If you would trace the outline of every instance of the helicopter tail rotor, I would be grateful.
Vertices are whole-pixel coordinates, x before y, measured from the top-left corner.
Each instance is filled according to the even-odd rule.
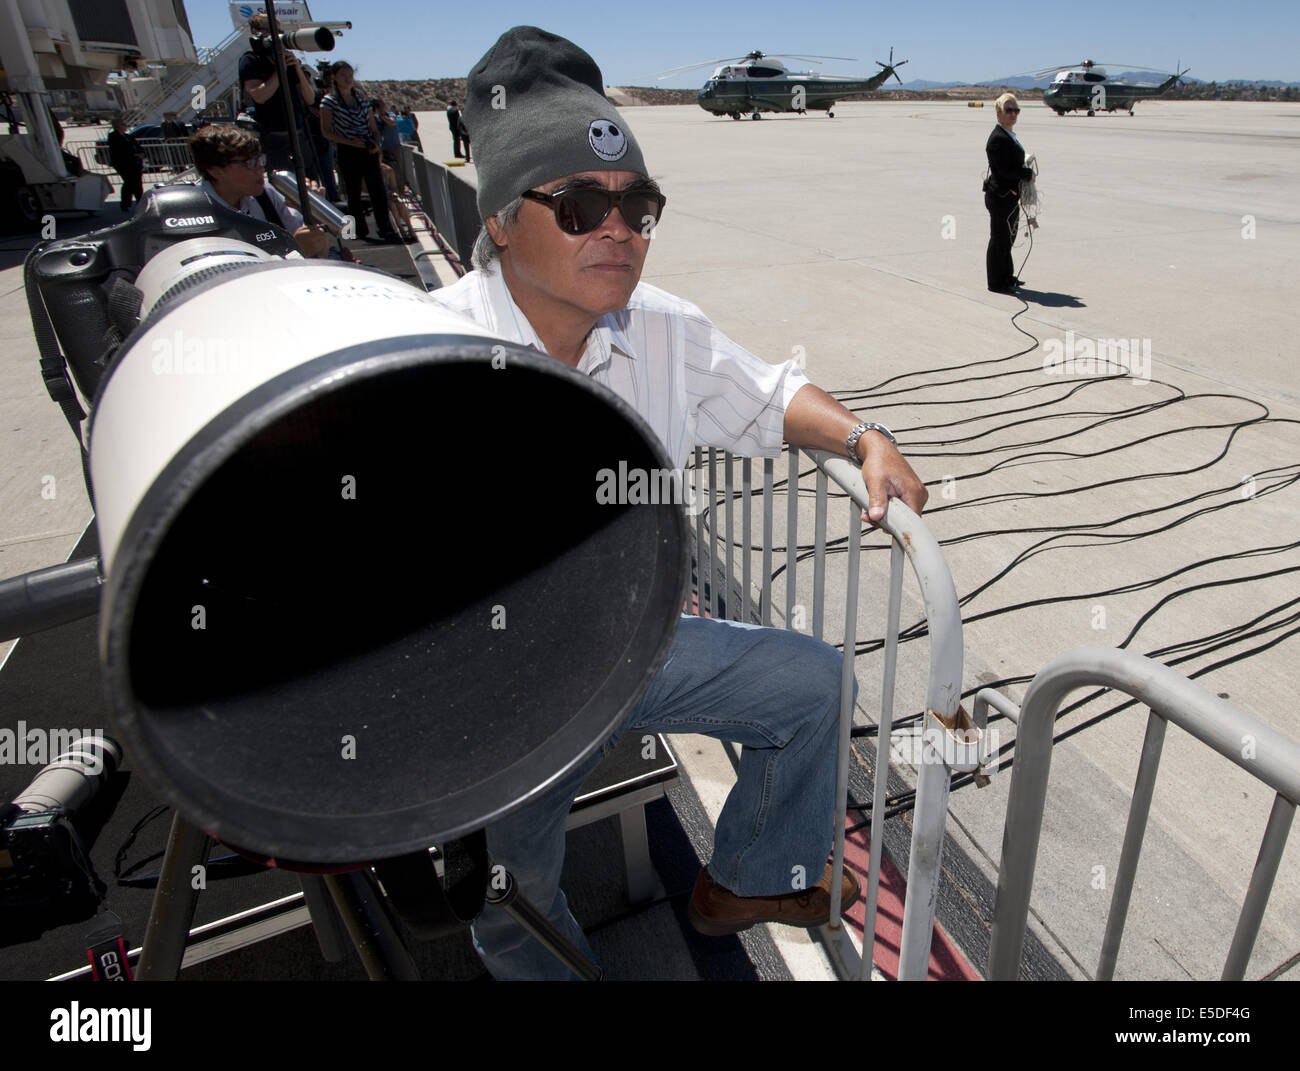
[[[886,82],[888,76],[892,75],[901,86],[903,84],[896,71],[896,67],[905,65],[909,61],[905,60],[895,64],[893,60],[893,48],[891,45],[889,56],[889,62],[875,61],[884,71],[886,75]]]

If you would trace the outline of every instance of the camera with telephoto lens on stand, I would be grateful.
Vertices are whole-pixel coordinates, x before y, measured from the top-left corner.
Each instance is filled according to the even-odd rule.
[[[0,605],[0,635],[18,635],[98,611],[101,662],[116,741],[176,814],[137,978],[177,976],[197,895],[190,878],[215,838],[258,860],[299,871],[317,929],[347,927],[372,977],[415,976],[392,916],[425,935],[468,923],[491,898],[484,829],[590,758],[614,736],[657,669],[674,633],[687,582],[688,533],[681,504],[608,505],[594,494],[602,468],[672,469],[655,433],[623,399],[559,362],[496,336],[380,270],[332,261],[289,259],[289,233],[221,206],[194,185],[150,190],[133,219],[102,231],[36,246],[24,275],[45,381],[80,438],[81,402],[91,398],[86,462],[100,555],[28,577]],[[503,906],[585,978],[599,974],[521,899]],[[534,451],[524,458],[509,422],[526,412]],[[429,848],[440,847],[446,873],[438,878]]]

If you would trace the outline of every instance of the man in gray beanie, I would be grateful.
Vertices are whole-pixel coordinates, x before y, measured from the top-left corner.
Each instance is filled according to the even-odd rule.
[[[517,343],[534,347],[611,388],[645,417],[679,470],[697,443],[749,456],[776,457],[784,440],[807,448],[848,452],[862,467],[871,502],[869,520],[880,521],[891,496],[920,513],[928,493],[881,425],[864,422],[809,382],[793,362],[771,366],[721,334],[697,307],[639,281],[644,260],[666,200],[649,174],[640,147],[603,91],[602,74],[592,58],[571,42],[533,27],[517,27],[504,34],[470,72],[465,117],[478,151],[478,208],[485,224],[474,251],[475,270],[430,297]],[[762,921],[814,927],[830,920],[830,870],[841,655],[828,645],[796,632],[683,615],[663,665],[623,726],[623,732],[696,732],[745,745],[736,782],[718,818],[712,858],[698,876],[688,912],[695,929],[714,935],[735,933]],[[523,894],[587,955],[591,953],[559,887],[567,813],[578,790],[599,760],[599,753],[537,799],[487,829],[491,858],[511,870]],[[571,978],[567,970],[502,911],[488,910],[474,925],[475,944],[493,976],[501,978]],[[846,868],[841,895],[845,910],[858,895],[857,878]]]

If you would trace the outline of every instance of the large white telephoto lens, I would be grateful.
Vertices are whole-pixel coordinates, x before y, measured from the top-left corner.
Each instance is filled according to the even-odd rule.
[[[124,753],[190,821],[235,846],[279,860],[329,866],[396,856],[477,829],[533,796],[609,739],[658,666],[679,618],[686,576],[686,526],[680,503],[618,504],[599,494],[601,470],[667,472],[670,462],[646,423],[616,396],[553,359],[499,339],[382,272],[324,261],[277,261],[186,241],[138,278],[149,313],[100,384],[91,427],[91,471],[106,584],[101,613],[101,650]]]

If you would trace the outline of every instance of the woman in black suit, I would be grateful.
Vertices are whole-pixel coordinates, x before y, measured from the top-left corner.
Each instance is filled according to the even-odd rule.
[[[1034,172],[1025,165],[1025,152],[1013,132],[1019,113],[1019,104],[1012,93],[1003,93],[995,103],[997,124],[986,142],[986,152],[990,174],[984,184],[984,201],[990,217],[990,238],[986,254],[986,270],[988,290],[1008,294],[1023,283],[1015,277],[1011,253],[1018,226],[1020,184],[1022,180],[1034,178]]]

